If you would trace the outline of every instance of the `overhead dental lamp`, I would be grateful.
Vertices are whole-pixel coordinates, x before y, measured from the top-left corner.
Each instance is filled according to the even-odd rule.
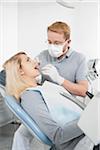
[[[76,7],[73,6],[71,6],[73,5],[68,2],[63,1],[65,0],[56,0],[56,2],[62,6],[67,8],[74,9]]]

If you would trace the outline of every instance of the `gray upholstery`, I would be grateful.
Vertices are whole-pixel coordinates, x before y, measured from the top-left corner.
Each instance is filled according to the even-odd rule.
[[[1,127],[13,121],[14,121],[14,115],[13,114],[6,105],[4,101],[5,91],[4,85],[3,87],[0,83],[0,127]]]

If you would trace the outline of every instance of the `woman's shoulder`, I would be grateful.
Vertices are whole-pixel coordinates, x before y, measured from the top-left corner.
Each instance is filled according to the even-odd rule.
[[[31,98],[29,99],[34,98],[35,100],[35,98],[39,99],[43,98],[41,97],[41,93],[39,91],[35,90],[25,90],[21,95],[21,99],[27,99]]]
[[[43,107],[44,109],[44,101],[42,96],[40,92],[32,90],[28,90],[24,91],[21,95],[21,104],[24,108],[28,109],[32,108],[32,110],[34,106],[35,107],[35,105],[37,110],[37,107]],[[35,108],[33,109],[35,110]]]

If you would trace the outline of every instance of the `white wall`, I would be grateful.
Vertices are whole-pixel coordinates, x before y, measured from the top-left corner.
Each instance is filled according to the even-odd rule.
[[[77,8],[75,12],[75,22],[74,26],[73,41],[73,46],[80,51],[84,52],[89,58],[94,58],[98,56],[98,27],[99,29],[98,24],[98,3],[83,3],[81,6],[80,3],[77,3]]]
[[[44,49],[46,49],[46,45],[45,42],[47,39],[47,26],[53,22],[57,20],[68,21],[71,26],[74,22],[74,11],[72,10],[66,11],[66,8],[64,8],[53,2],[54,3],[48,2],[49,3],[45,3],[41,2],[43,3],[19,3],[18,8],[18,15],[19,20],[18,24],[19,34],[18,32],[19,37],[18,41],[19,45],[19,49],[26,49],[30,51],[33,56],[37,55],[38,53]]]
[[[46,31],[48,24],[49,24],[57,20],[59,20],[67,22],[71,26],[72,32],[72,47],[76,50],[80,51],[86,54],[90,58],[94,58],[98,56],[97,51],[97,44],[98,38],[97,40],[98,22],[98,3],[74,3],[75,7],[75,9],[70,9],[63,7],[58,4],[49,2],[45,3],[41,2],[43,3],[19,3],[18,9],[19,17],[18,15],[19,23],[18,21],[19,25],[18,27],[19,31],[19,43],[19,48],[22,49],[26,49],[30,51],[32,55],[36,55],[40,51],[46,48],[44,43],[46,39]]]
[[[2,20],[1,18],[2,33],[1,35],[2,39],[0,47],[1,47],[0,52],[0,58],[2,55],[2,59],[0,59],[0,69],[3,62],[17,51],[23,50],[28,51],[29,54],[34,57],[36,55],[41,51],[46,48],[46,46],[45,42],[47,39],[47,34],[46,32],[47,26],[53,22],[58,20],[67,22],[71,27],[72,31],[71,35],[72,43],[71,45],[75,50],[80,51],[89,56],[88,57],[88,58],[92,58],[99,57],[98,54],[99,48],[98,29],[99,25],[98,24],[98,3],[96,2],[72,3],[75,7],[75,9],[70,9],[63,7],[56,3],[51,1],[52,2],[27,2],[23,1],[25,2],[11,2],[1,3],[2,8],[1,10],[1,14]]]
[[[0,69],[2,68],[2,64],[3,62],[17,51],[18,51],[18,42],[17,38],[18,39],[17,35],[18,31],[17,18],[17,6],[16,4],[18,3],[1,3],[0,8],[1,8],[0,10],[1,14],[0,18],[1,22],[0,24],[1,26],[0,30],[1,28],[1,33],[0,48]]]

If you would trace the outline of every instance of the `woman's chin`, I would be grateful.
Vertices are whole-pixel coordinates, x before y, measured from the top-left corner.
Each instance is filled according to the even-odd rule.
[[[41,84],[42,79],[42,75],[40,73],[37,77],[36,75],[36,78],[35,78],[37,82],[37,83]]]
[[[38,70],[37,69],[36,76],[36,77],[40,75],[40,71]]]
[[[39,71],[38,70],[37,76],[41,75]]]

